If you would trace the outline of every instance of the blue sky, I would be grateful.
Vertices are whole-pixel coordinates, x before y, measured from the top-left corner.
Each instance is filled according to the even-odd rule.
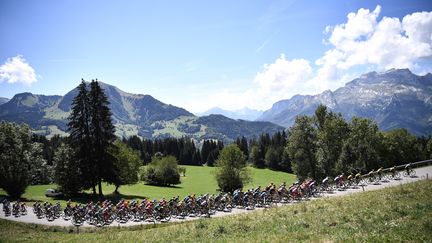
[[[432,3],[426,1],[208,1],[68,1],[42,0],[38,1],[2,0],[0,4],[0,66],[0,97],[12,97],[15,93],[25,92],[62,95],[78,85],[81,78],[88,79],[97,78],[128,92],[149,94],[164,102],[183,107],[193,112],[203,111],[214,106],[230,109],[237,109],[247,106],[258,109],[268,109],[277,100],[289,98],[296,93],[313,94],[328,89],[335,89],[362,72],[407,67],[420,74],[431,71],[432,41],[423,37],[432,33]],[[378,51],[365,54],[360,51],[364,46],[385,49],[378,36],[402,38],[394,43],[390,53]],[[406,27],[403,20],[406,15],[413,15]],[[383,22],[386,17],[393,18],[390,25]],[[395,29],[399,20],[402,26],[398,33]],[[352,24],[348,24],[350,12],[353,16]],[[399,49],[408,49],[413,52],[393,51]]]

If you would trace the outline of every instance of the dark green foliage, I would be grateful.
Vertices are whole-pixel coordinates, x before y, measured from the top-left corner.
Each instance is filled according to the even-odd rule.
[[[249,173],[246,166],[246,161],[242,151],[234,144],[231,144],[223,149],[220,154],[219,158],[216,162],[217,169],[216,174],[216,179],[219,187],[221,191],[228,192],[232,192],[237,189],[242,188],[250,179]]]
[[[70,133],[70,143],[72,148],[76,149],[75,155],[80,164],[79,168],[83,177],[82,181],[84,189],[92,187],[95,194],[95,186],[98,185],[99,195],[103,196],[102,188],[101,184],[103,180],[112,184],[117,179],[114,164],[115,158],[110,154],[109,150],[115,138],[114,133],[114,127],[111,120],[111,114],[107,97],[97,81],[90,82],[90,92],[86,84],[83,79],[77,89],[78,93],[73,100],[71,114],[69,118],[68,130]]]
[[[60,188],[65,195],[74,195],[82,189],[83,185],[82,181],[83,177],[80,167],[81,165],[74,154],[76,152],[66,143],[61,144],[55,153],[53,163],[54,161],[54,181]]]
[[[90,128],[93,162],[95,165],[95,174],[98,186],[99,196],[103,196],[102,189],[102,180],[112,183],[116,181],[116,174],[114,166],[114,157],[109,153],[109,149],[115,139],[114,130],[114,126],[111,120],[111,112],[108,106],[109,105],[108,98],[97,81],[90,82],[90,91],[89,95],[90,109]]]
[[[142,140],[136,136],[132,136],[127,139],[124,137],[123,141],[135,150],[139,151],[141,159],[144,161],[144,164],[148,164],[151,160],[151,155],[155,153],[160,152],[166,155],[173,155],[179,162],[179,164],[186,165],[202,165],[202,158],[200,151],[196,147],[195,143],[192,139],[188,137],[176,138],[169,138],[152,140],[146,139]]]
[[[355,117],[348,123],[342,118],[341,114],[329,112],[325,106],[320,105],[315,112],[314,117],[309,117],[305,116],[297,117],[296,122],[291,129],[286,148],[287,155],[281,157],[283,161],[288,162],[287,165],[293,164],[293,170],[300,179],[310,176],[320,179],[326,176],[334,176],[341,173],[355,173],[360,172],[364,173],[382,167],[389,167],[427,159],[430,157],[430,137],[416,137],[408,133],[406,129],[396,129],[389,132],[380,132],[376,123],[368,119]],[[255,151],[256,156],[260,155]]]
[[[418,142],[417,138],[409,133],[406,129],[396,129],[383,134],[383,145],[382,158],[384,161],[386,167],[388,167],[400,164],[404,164],[410,162],[422,160],[424,155],[422,153],[423,147]]]
[[[271,135],[269,134],[261,134],[258,140],[252,138],[249,142],[250,147],[246,150],[247,149],[242,149],[242,151],[249,151],[249,162],[254,166],[258,168],[262,168],[267,167],[274,170],[281,170],[286,171],[291,166],[286,163],[290,160],[282,160],[287,137],[285,131],[281,132],[277,132]],[[238,139],[237,144],[241,144],[238,146],[245,146],[248,144],[246,139],[242,138],[242,140]],[[269,152],[267,151],[272,150]]]
[[[314,119],[317,130],[317,149],[316,153],[317,165],[317,175],[319,179],[328,176],[334,176],[341,171],[335,171],[335,165],[342,151],[343,144],[349,134],[349,129],[347,124],[340,114],[336,114],[332,112],[328,112],[325,106],[320,105],[317,109]]]
[[[287,149],[292,161],[292,168],[295,173],[300,179],[304,179],[308,177],[316,178],[316,159],[315,155],[316,151],[316,130],[313,126],[311,118],[306,116],[300,116],[296,118],[295,123],[291,129],[290,137],[289,135],[288,140]]]
[[[264,159],[261,155],[260,147],[258,145],[254,145],[251,147],[251,151],[250,154],[249,159],[253,166],[254,166],[257,168],[263,168],[265,167],[265,163]]]
[[[115,159],[115,164],[114,162],[115,170],[115,178],[113,183],[116,187],[115,192],[118,192],[118,188],[122,185],[133,184],[138,182],[138,171],[141,164],[141,160],[138,153],[132,149],[122,142],[116,141],[113,145],[110,151]]]
[[[26,125],[21,126],[13,123],[8,123],[2,122],[0,125],[0,187],[4,189],[11,197],[18,198],[24,193],[26,188],[32,181],[35,175],[39,180],[41,175],[36,173],[36,168],[32,166],[33,158],[34,158],[41,153],[41,148],[39,145],[31,143],[31,135],[29,127]],[[36,162],[42,165],[46,163],[39,155]]]
[[[356,159],[347,166],[352,166],[356,168],[360,168],[365,169],[368,171],[381,167],[380,161],[379,150],[378,150],[381,145],[382,139],[382,135],[379,133],[377,124],[372,121],[367,119],[354,117],[351,122],[350,127],[350,133],[347,142],[350,143],[353,149]]]
[[[425,149],[426,151],[426,158],[428,159],[432,159],[432,136],[428,141]]]
[[[53,166],[48,164],[43,155],[43,144],[33,142],[31,146],[31,150],[30,159],[31,161],[30,166],[31,176],[31,180],[30,180],[32,185],[49,184],[53,182]]]
[[[93,187],[93,191],[95,194],[95,186],[97,182],[97,178],[95,176],[95,166],[92,160],[92,147],[90,121],[90,102],[86,84],[83,79],[81,83],[77,88],[78,94],[73,98],[71,112],[69,117],[68,130],[70,134],[68,141],[71,147],[75,150],[73,154],[76,160],[79,164],[80,173],[82,177],[82,187],[86,189]]]
[[[245,156],[245,157],[247,161],[249,157],[249,152],[247,139],[243,136],[241,138],[237,138],[236,142],[237,146],[238,146]]]
[[[94,165],[94,175],[97,181],[99,194],[101,197],[103,194],[101,184],[103,180],[110,183],[114,183],[117,179],[114,164],[115,159],[109,151],[109,149],[115,138],[114,132],[115,132],[112,122],[108,99],[96,80],[90,83],[89,101],[90,107],[90,128],[92,152],[92,158]]]
[[[45,136],[34,134],[32,136],[32,141],[35,142],[41,143],[43,147],[42,150],[42,155],[45,160],[46,160],[48,165],[53,165],[54,156],[57,149],[66,139],[67,138],[56,135],[48,139]]]
[[[281,153],[277,151],[277,149],[271,146],[267,151],[265,157],[265,163],[268,168],[273,169],[278,169],[279,165],[281,161],[281,156],[280,158]]]
[[[178,166],[178,162],[174,156],[169,155],[165,157],[155,156],[152,158],[152,162],[145,168],[144,174],[142,179],[148,184],[162,186],[168,186],[178,184],[180,183],[180,176]]]

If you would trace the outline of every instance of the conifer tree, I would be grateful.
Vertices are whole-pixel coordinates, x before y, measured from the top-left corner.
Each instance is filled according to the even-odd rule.
[[[68,171],[72,174],[80,173],[82,185],[83,189],[93,188],[93,193],[96,194],[95,186],[97,181],[96,181],[94,176],[95,168],[92,158],[92,153],[91,146],[92,144],[90,130],[90,103],[87,85],[83,79],[77,89],[78,93],[73,100],[71,109],[71,113],[69,117],[68,130],[70,134],[69,138],[69,142],[71,146],[75,151],[74,155],[75,159],[79,163],[78,167],[73,166],[70,168],[79,168],[79,171]]]
[[[111,119],[111,112],[109,106],[109,102],[107,97],[104,93],[97,80],[91,82],[90,87],[91,89],[89,93],[90,113],[91,118],[90,123],[91,143],[92,155],[95,167],[94,175],[97,182],[99,196],[103,197],[102,186],[102,180],[111,183],[116,181],[115,175],[116,176],[114,163],[115,159],[109,150],[113,143],[115,138],[114,132],[115,132],[114,126]]]

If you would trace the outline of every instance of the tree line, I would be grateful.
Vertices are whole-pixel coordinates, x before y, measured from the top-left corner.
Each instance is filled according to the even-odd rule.
[[[209,166],[213,166],[215,161],[218,159],[219,153],[224,146],[223,141],[211,140],[204,140],[201,149],[195,144],[194,140],[188,137],[176,138],[152,139],[142,139],[139,137],[134,135],[127,138],[123,138],[123,142],[139,153],[144,165],[145,165],[151,162],[153,157],[156,153],[161,153],[166,156],[170,155],[175,157],[180,165],[195,165],[200,166],[204,164]]]
[[[397,129],[387,132],[380,131],[376,123],[369,119],[354,117],[348,123],[341,114],[329,111],[326,106],[320,105],[313,116],[298,116],[293,126],[289,129],[287,143],[285,148],[291,162],[293,171],[300,179],[308,177],[320,179],[326,176],[334,176],[341,173],[367,172],[382,167],[390,167],[421,160],[432,158],[432,137],[416,137],[404,129]]]

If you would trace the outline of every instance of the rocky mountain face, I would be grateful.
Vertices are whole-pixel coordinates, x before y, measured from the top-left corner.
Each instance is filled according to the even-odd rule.
[[[283,100],[275,103],[272,108],[264,112],[257,120],[262,121],[269,121],[285,127],[291,126],[294,122],[297,115],[312,115],[319,104],[324,104],[332,110],[336,112],[340,112],[346,119],[350,119],[354,116],[365,117],[376,121],[380,128],[384,130],[390,130],[396,128],[405,128],[415,135],[428,135],[432,134],[432,74],[421,76],[416,75],[407,69],[392,69],[382,73],[373,72],[365,74],[334,91],[326,91],[320,94],[314,95],[295,95],[291,99]]]
[[[198,113],[197,115],[199,116],[216,115],[222,115],[229,118],[236,119],[240,119],[244,120],[253,121],[255,120],[263,114],[263,111],[261,111],[253,109],[246,107],[242,109],[236,110],[226,110],[218,107],[214,107],[202,113]]]
[[[240,136],[254,137],[263,133],[272,133],[282,130],[283,127],[267,122],[251,122],[231,119],[223,116],[212,116],[198,117],[184,109],[161,102],[149,95],[131,94],[123,91],[114,86],[99,82],[102,88],[109,99],[113,122],[116,127],[116,134],[120,137],[125,137],[136,135],[146,138],[156,138],[189,136],[197,140],[206,139],[218,139],[229,142]],[[56,134],[65,134],[72,101],[77,93],[76,88],[63,96],[52,96],[36,95],[29,93],[16,94],[12,99],[0,105],[0,121],[3,120],[29,124],[35,132],[49,136]]]

